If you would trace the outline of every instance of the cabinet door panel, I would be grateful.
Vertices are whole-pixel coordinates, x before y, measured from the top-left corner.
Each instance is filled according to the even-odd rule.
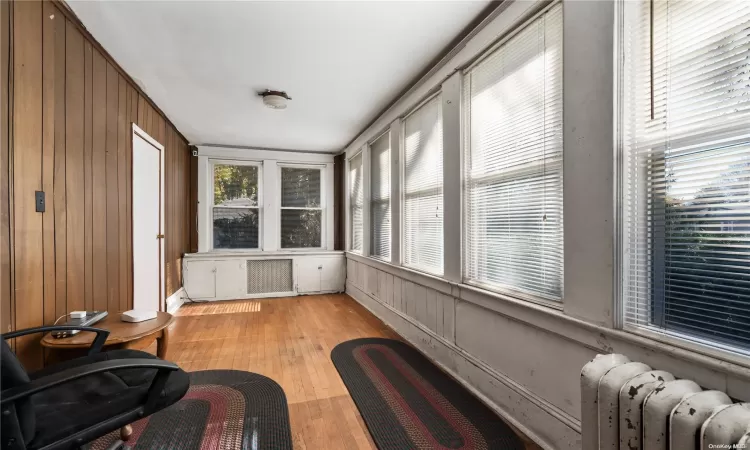
[[[186,292],[189,298],[194,299],[210,299],[216,297],[216,272],[215,274],[216,265],[216,261],[190,261],[185,264],[185,270],[184,279]]]

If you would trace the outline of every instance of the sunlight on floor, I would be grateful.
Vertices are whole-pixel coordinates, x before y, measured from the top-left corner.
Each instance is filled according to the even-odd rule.
[[[180,308],[175,315],[176,317],[221,314],[242,313],[257,312],[261,311],[261,301],[232,301],[230,302],[219,302],[189,303]]]

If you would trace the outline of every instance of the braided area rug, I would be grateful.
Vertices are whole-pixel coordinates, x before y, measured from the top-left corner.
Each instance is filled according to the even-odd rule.
[[[522,450],[524,446],[515,432],[492,411],[457,382],[446,374],[415,349],[403,342],[388,339],[367,338],[348,341],[340,344],[332,350],[331,357],[362,416],[378,448],[382,450],[399,449],[492,449]]]
[[[292,449],[292,443],[287,402],[283,389],[271,379],[254,373],[231,370],[209,370],[190,373],[191,386],[187,393],[180,401],[165,409],[132,424],[134,432],[125,444],[133,450],[147,449],[186,450]],[[119,431],[115,431],[89,444],[88,450],[104,450],[119,437]]]

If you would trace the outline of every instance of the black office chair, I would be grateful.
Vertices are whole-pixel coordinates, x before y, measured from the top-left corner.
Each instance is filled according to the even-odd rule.
[[[3,450],[19,450],[42,449],[46,450],[75,449],[110,432],[117,430],[177,402],[189,389],[189,376],[175,364],[161,360],[145,352],[129,350],[100,351],[109,334],[106,330],[87,327],[65,326],[45,326],[2,334],[0,366],[0,405],[1,417],[0,444]],[[97,334],[86,356],[60,363],[29,374],[4,340],[31,334],[67,330],[91,331]]]

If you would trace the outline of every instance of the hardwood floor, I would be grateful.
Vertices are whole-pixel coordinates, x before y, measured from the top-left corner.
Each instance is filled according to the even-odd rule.
[[[330,352],[339,342],[362,337],[382,337],[399,339],[398,335],[350,297],[342,294],[238,301],[186,304],[176,314],[176,319],[171,326],[167,359],[175,362],[187,371],[214,369],[236,369],[259,373],[273,379],[282,386],[288,399],[291,425],[295,449],[372,449],[376,448],[356,407],[330,359]],[[529,445],[529,449],[538,447]]]

